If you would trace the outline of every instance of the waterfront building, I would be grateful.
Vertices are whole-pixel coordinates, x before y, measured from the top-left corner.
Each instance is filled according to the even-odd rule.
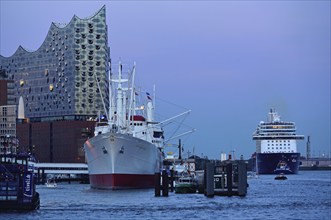
[[[16,105],[4,105],[0,106],[0,154],[10,153],[15,152],[16,148],[15,147],[18,143],[16,137]]]
[[[93,120],[100,112],[109,111],[102,106],[108,106],[108,75],[110,71],[110,50],[108,44],[108,33],[106,21],[106,9],[104,5],[99,11],[92,16],[84,19],[74,16],[68,24],[62,24],[52,23],[45,39],[41,46],[36,51],[30,52],[20,46],[12,56],[8,57],[0,56],[0,70],[3,79],[11,82],[10,86],[6,86],[7,96],[11,96],[11,104],[18,105],[20,97],[23,97],[25,118],[28,118],[28,123],[18,123],[17,128],[17,136],[21,144],[30,149],[34,148],[38,159],[43,162],[80,162],[84,161],[84,154],[82,150],[83,140],[79,141],[95,126]],[[73,161],[73,158],[79,158],[79,160]]]

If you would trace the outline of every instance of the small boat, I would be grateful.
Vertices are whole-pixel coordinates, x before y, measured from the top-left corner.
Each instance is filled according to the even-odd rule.
[[[278,175],[273,179],[278,180],[286,180],[287,178],[284,174],[280,174]]]
[[[48,179],[46,183],[45,184],[47,188],[56,188],[57,186],[57,184],[54,179]]]
[[[32,210],[39,209],[40,205],[40,201],[39,194],[36,190],[36,177],[34,173],[34,167],[33,163],[27,163],[30,162],[34,162],[32,155],[26,153],[22,153],[18,154],[11,153],[9,154],[0,154],[0,210]]]
[[[197,189],[197,182],[195,177],[194,176],[187,173],[183,173],[181,177],[176,181],[175,182],[175,193],[181,194],[192,193],[196,193]]]
[[[283,173],[291,174],[292,172],[287,164],[284,160],[281,160],[277,165],[276,169],[274,171],[275,174],[285,174]]]
[[[256,173],[257,172],[249,171],[247,173],[247,178],[249,179],[258,178],[258,174],[257,176]]]

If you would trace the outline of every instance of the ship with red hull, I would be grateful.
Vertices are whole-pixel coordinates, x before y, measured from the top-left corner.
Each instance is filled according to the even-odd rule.
[[[256,142],[256,165],[255,169],[257,174],[297,174],[299,170],[300,160],[300,154],[297,150],[297,140],[305,139],[303,135],[296,135],[296,127],[294,122],[285,122],[280,120],[280,117],[277,112],[273,109],[271,109],[268,115],[268,122],[261,121],[253,135],[253,138]]]
[[[122,78],[122,65],[119,64],[118,78],[114,80],[109,72],[109,88],[115,88],[115,83],[118,85],[114,91],[110,90],[109,101],[109,112],[107,116],[107,120],[99,120],[96,124],[94,136],[84,143],[84,149],[88,165],[90,185],[92,188],[103,189],[110,189],[114,190],[119,189],[149,188],[154,187],[154,179],[155,173],[160,172],[162,164],[162,152],[164,139],[163,132],[160,123],[154,121],[154,107],[153,98],[146,92],[146,102],[138,108],[136,95],[142,91],[137,91],[134,85],[135,66],[133,67],[131,76],[126,79]]]

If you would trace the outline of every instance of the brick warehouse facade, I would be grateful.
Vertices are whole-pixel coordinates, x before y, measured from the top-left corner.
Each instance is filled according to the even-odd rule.
[[[92,121],[103,108],[102,101],[108,106],[108,74],[110,70],[110,50],[108,46],[108,33],[106,21],[106,10],[104,5],[98,12],[89,18],[81,19],[75,15],[67,25],[52,23],[44,41],[37,51],[29,52],[20,46],[11,57],[4,57],[0,55],[0,68],[2,75],[2,82],[0,90],[7,90],[7,104],[18,105],[19,97],[23,97],[25,117],[29,120],[22,120],[17,123],[16,137],[19,141],[20,150],[26,149],[33,150],[39,162],[84,162],[85,160],[82,148],[84,140],[91,135],[96,121]],[[12,82],[10,85],[4,81]],[[6,100],[5,96],[0,100]]]
[[[39,161],[40,162],[73,163],[81,163],[85,162],[85,156],[82,148],[85,140],[93,134],[95,123],[94,121],[55,121],[53,122],[45,122],[23,123],[17,125],[17,137],[20,142],[20,150],[31,150]]]

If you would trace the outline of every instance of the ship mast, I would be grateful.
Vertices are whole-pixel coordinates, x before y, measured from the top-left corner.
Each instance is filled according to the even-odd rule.
[[[113,115],[113,110],[112,91],[111,76],[111,72],[109,68],[108,79],[108,89],[109,93],[108,95],[109,101],[108,112],[109,110],[108,116],[109,114],[108,120],[109,124],[112,124],[113,120],[114,120]]]
[[[128,111],[128,121],[127,119],[128,124],[127,127],[129,128],[130,121],[133,121],[134,120],[133,116],[134,118],[134,108],[135,110],[134,101],[134,97],[135,93],[134,88],[135,74],[135,70],[136,64],[134,61],[134,65],[132,71],[132,75],[131,90],[129,106]],[[133,108],[132,106],[133,104]]]
[[[309,160],[311,156],[310,140],[310,136],[308,136],[308,139],[306,145],[307,157],[306,155],[307,158],[305,159]]]
[[[123,128],[125,119],[125,111],[124,113],[125,108],[124,106],[125,104],[123,98],[124,100],[124,97],[122,85],[123,82],[127,82],[127,79],[122,79],[122,66],[121,62],[119,62],[118,77],[118,79],[111,80],[118,83],[117,88],[117,93],[116,108],[117,112],[116,113],[117,117],[116,124],[119,128]]]

